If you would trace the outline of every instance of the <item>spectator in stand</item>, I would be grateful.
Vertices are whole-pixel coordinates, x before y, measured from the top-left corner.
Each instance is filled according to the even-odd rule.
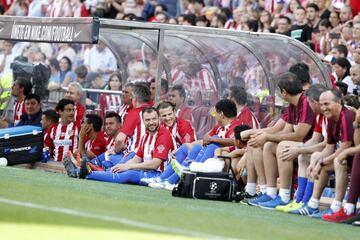
[[[4,13],[4,15],[17,16],[27,16],[28,14],[29,1],[27,0],[14,0],[11,5],[9,9]]]
[[[43,0],[32,0],[30,4],[29,3],[28,16],[31,17],[45,17],[46,15],[46,9],[48,6],[48,2]]]
[[[177,25],[178,23],[177,19],[175,17],[171,17],[171,19],[170,17],[168,23],[171,24]]]
[[[65,99],[68,99],[74,102],[74,118],[76,123],[79,124],[80,124],[84,116],[85,112],[85,108],[80,102],[81,99],[83,94],[83,90],[80,84],[76,82],[72,82],[74,83],[70,83],[66,93],[65,95]]]
[[[49,60],[49,65],[51,73],[49,80],[48,86],[48,90],[51,91],[59,89],[60,87],[61,82],[60,77],[60,66],[58,60],[55,58],[53,58]]]
[[[360,47],[360,22],[355,22],[353,25],[352,38],[352,42],[350,44],[351,47],[350,50],[352,53],[356,47]]]
[[[327,55],[329,51],[328,46],[329,39],[328,37],[329,33],[331,30],[331,25],[328,19],[322,19],[319,24],[319,36],[320,38],[318,43],[316,47],[318,54],[319,52],[322,56],[326,56]]]
[[[352,10],[351,6],[347,5],[345,5],[341,8],[340,13],[340,22],[344,24],[345,23],[351,20],[352,20],[353,16]]]
[[[329,20],[331,24],[332,28],[335,28],[339,26],[340,24],[340,16],[339,12],[335,11],[333,11],[330,13]]]
[[[50,133],[50,130],[53,126],[59,122],[59,115],[55,110],[51,109],[50,109],[48,110],[47,110],[42,113],[41,122],[40,122],[43,129],[43,137],[44,141],[46,140]]]
[[[100,108],[105,113],[109,111],[113,111],[117,112],[118,111],[120,106],[121,106],[121,97],[120,95],[103,93],[100,96],[99,102]],[[110,78],[107,85],[105,89],[115,91],[121,91],[122,89],[122,83],[121,76],[118,72],[114,72],[114,73],[110,75]]]
[[[13,54],[12,49],[14,44],[12,41],[4,40],[2,45],[3,47],[3,52],[0,56],[0,77],[1,77],[5,75],[10,72],[11,72],[10,64],[13,62],[15,58],[15,54]]]
[[[175,104],[176,115],[179,119],[183,119],[191,121],[192,119],[191,112],[191,108],[187,107],[185,103],[186,97],[186,93],[183,85],[178,84],[180,85],[174,85],[174,86],[170,88],[168,96],[170,102],[174,104]]]
[[[40,123],[42,115],[41,105],[40,98],[38,95],[30,93],[25,98],[25,113],[21,115],[19,123],[15,125],[18,126],[31,125],[36,126],[41,126],[41,123]]]
[[[351,65],[349,61],[345,58],[337,58],[333,64],[333,68],[338,81],[340,81],[347,84],[347,92],[352,94],[355,86],[351,79],[350,75],[350,71]]]
[[[210,25],[210,23],[208,19],[204,16],[197,16],[195,20],[196,22],[195,26],[196,24],[196,26],[205,27],[209,27]]]
[[[319,7],[314,3],[308,3],[306,6],[306,16],[308,24],[312,29],[313,33],[318,33],[319,31],[319,24],[321,19],[319,13]]]
[[[286,35],[286,36],[290,36],[291,21],[289,17],[285,16],[280,16],[277,21],[277,26],[276,33]]]
[[[295,11],[297,8],[297,7],[301,6],[301,2],[298,0],[290,0],[287,8],[287,13],[283,15],[279,15],[281,16],[286,16],[290,19],[292,20],[294,19],[294,15]],[[275,16],[275,17],[278,16],[276,13]]]
[[[50,133],[45,140],[44,143],[45,146],[49,147],[51,155],[52,155],[55,161],[62,161],[65,156],[68,150],[72,152],[75,149],[77,149],[78,143],[78,137],[80,128],[78,123],[76,123],[74,116],[75,112],[74,101],[66,99],[61,99],[58,103],[55,110],[59,113],[60,117],[60,122],[56,124],[50,129]]]
[[[260,12],[259,26],[258,32],[270,32],[272,31],[271,26],[272,18],[270,12],[264,10]]]
[[[355,86],[353,92],[355,94],[358,96],[360,96],[360,64],[355,64],[355,65],[351,67],[350,72],[351,79]]]
[[[193,12],[191,12],[197,16],[199,16],[203,15],[205,6],[204,0],[193,0],[189,2],[193,3]]]
[[[88,74],[88,70],[86,66],[85,65],[81,65],[76,68],[75,69],[74,71],[76,75],[76,82],[77,82],[84,88],[90,88],[91,86],[91,82],[85,80],[87,80],[86,78]]]
[[[110,74],[114,72],[117,68],[117,64],[116,60],[114,56],[111,52],[105,45],[104,43],[100,41],[99,43],[93,46],[90,50],[88,54],[89,55],[85,57],[84,63],[88,68],[89,72],[94,72],[99,73],[102,78],[104,81],[108,81]]]
[[[329,1],[325,0],[314,0],[314,3],[318,6],[319,10],[319,15],[321,19],[329,19],[330,15],[331,12],[329,11],[327,7],[327,2]]]
[[[227,21],[226,16],[225,16],[222,14],[217,14],[212,18],[210,26],[215,28],[224,29],[225,27],[225,25]]]
[[[166,13],[164,12],[158,12],[157,14],[156,12],[155,19],[152,21],[159,23],[168,23],[169,18],[168,17]]]
[[[69,45],[71,44],[65,43],[60,43],[59,45],[59,49],[57,55],[57,60],[60,61],[63,57],[67,57],[73,64],[76,58],[76,53],[74,49]]]
[[[182,25],[190,25],[195,26],[196,22],[195,23],[196,17],[196,15],[192,14],[186,14],[188,15],[184,15]]]
[[[295,16],[296,24],[294,24],[291,28],[290,33],[291,31],[291,37],[298,40],[302,42],[307,42],[305,41],[311,40],[312,36],[311,37],[312,32],[312,28],[307,25],[306,20],[306,12],[304,8],[302,7],[298,7],[295,11]]]
[[[60,85],[63,87],[67,87],[70,83],[75,81],[76,79],[76,75],[72,70],[72,63],[70,59],[68,57],[64,56],[64,57],[60,59],[59,63],[60,71]]]
[[[353,52],[353,59],[356,64],[360,64],[360,46],[358,46],[358,48],[357,46]]]

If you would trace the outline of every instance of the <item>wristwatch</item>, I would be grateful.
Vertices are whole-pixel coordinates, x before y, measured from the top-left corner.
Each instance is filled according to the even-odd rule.
[[[360,127],[360,123],[359,123],[355,121],[353,123],[353,128],[355,129],[359,129]]]

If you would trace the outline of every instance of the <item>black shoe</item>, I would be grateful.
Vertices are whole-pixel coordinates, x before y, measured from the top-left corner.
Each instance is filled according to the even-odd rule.
[[[244,191],[243,191],[244,193],[242,195],[243,197],[241,201],[239,202],[244,205],[249,205],[248,201],[253,198],[257,197],[258,195],[259,194],[251,195],[248,193]]]
[[[63,159],[63,164],[67,172],[67,174],[69,177],[76,178],[78,177],[77,170],[76,166],[74,164],[71,160],[69,156],[68,158],[67,154]]]
[[[87,176],[91,171],[90,165],[88,163],[85,159],[81,159],[80,163],[79,178],[81,179],[85,179]]]
[[[358,226],[360,223],[360,215],[359,211],[356,215],[344,221],[341,221],[341,223],[350,224],[357,225],[353,223],[358,222]]]

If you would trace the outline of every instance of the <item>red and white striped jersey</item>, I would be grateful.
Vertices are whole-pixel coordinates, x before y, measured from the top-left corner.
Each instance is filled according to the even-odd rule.
[[[224,29],[231,30],[238,30],[238,28],[240,25],[236,23],[235,22],[233,19],[231,19],[227,21],[224,26]]]
[[[55,162],[56,161],[62,161],[62,160],[65,155],[67,150],[74,151],[72,150],[77,149],[78,145],[78,137],[80,128],[78,124],[73,122],[65,126],[60,123],[55,124],[51,129],[50,132],[45,141],[45,145],[48,146],[53,154]]]
[[[315,132],[321,133],[325,140],[327,137],[327,129],[328,121],[326,117],[322,114],[317,114],[316,117],[314,129],[314,133]]]
[[[258,129],[260,126],[259,122],[257,118],[254,114],[254,113],[250,111],[250,109],[246,106],[244,106],[241,111],[237,114],[236,121],[237,122],[233,124],[236,124],[240,125],[244,124],[248,125],[251,128]]]
[[[189,89],[211,90],[216,91],[217,89],[216,85],[212,76],[212,75],[208,69],[204,68],[197,73],[195,77],[186,78],[186,79],[184,82],[184,83],[188,88]]]
[[[104,112],[105,113],[109,111],[112,111],[117,112],[119,109],[121,105],[121,97],[120,95],[102,94],[100,97],[99,101],[100,107]]]
[[[26,113],[25,108],[25,103],[24,103],[25,101],[24,100],[20,102],[16,101],[15,100],[14,111],[14,126],[18,124],[20,121],[21,115],[25,113]]]
[[[168,128],[171,133],[172,136],[175,140],[177,145],[176,146],[178,147],[185,143],[190,143],[194,141],[196,141],[196,136],[195,131],[193,127],[189,121],[177,118],[173,126],[169,128]]]
[[[137,108],[131,108],[128,112],[127,116],[126,116],[122,127],[120,131],[121,132],[128,136],[129,143],[128,146],[128,151],[130,152],[135,150],[139,145],[141,137],[145,134],[146,130],[141,117],[141,111],[150,105],[146,104],[145,104]]]
[[[74,115],[75,122],[80,125],[82,120],[83,120],[85,113],[86,109],[85,108],[82,104],[78,102],[78,103],[75,104],[74,109],[75,110]]]
[[[136,155],[142,158],[144,162],[146,161],[150,161],[154,158],[161,159],[163,161],[158,170],[163,172],[170,158],[171,151],[175,149],[176,144],[174,139],[168,129],[162,126],[160,126],[158,130],[155,134],[150,134],[146,131],[145,135],[141,139],[138,150],[137,149]]]
[[[123,104],[119,107],[119,111],[118,113],[121,118],[122,123],[124,123],[125,119],[126,116],[128,112],[132,107],[132,105]]]
[[[175,84],[180,84],[186,79],[186,75],[184,71],[183,71],[178,68],[174,68],[176,69],[171,70],[171,77],[175,86]]]

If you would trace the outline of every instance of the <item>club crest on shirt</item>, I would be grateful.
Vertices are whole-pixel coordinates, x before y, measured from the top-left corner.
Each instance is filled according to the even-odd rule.
[[[157,148],[157,149],[159,153],[163,153],[165,149],[166,148],[162,145],[159,145]]]
[[[187,132],[185,136],[184,137],[184,138],[186,141],[190,141],[190,137],[191,138],[189,134]]]

